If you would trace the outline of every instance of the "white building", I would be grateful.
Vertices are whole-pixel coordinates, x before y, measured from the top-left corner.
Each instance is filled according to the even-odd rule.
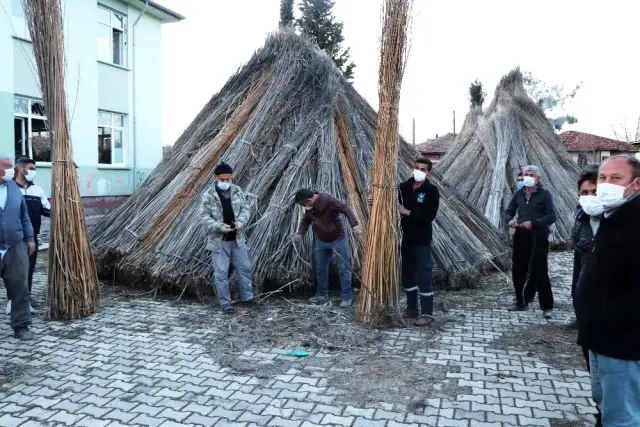
[[[182,21],[182,16],[152,1],[142,0],[62,0],[64,20],[66,68],[66,90],[74,159],[79,168],[80,190],[83,197],[129,196],[145,179],[162,158],[161,129],[161,24]],[[20,0],[0,0],[0,151],[12,155],[28,155],[37,161],[37,182],[50,196],[51,184],[51,153],[46,118],[29,34]]]

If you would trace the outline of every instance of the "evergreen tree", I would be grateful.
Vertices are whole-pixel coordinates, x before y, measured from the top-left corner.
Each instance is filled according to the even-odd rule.
[[[469,91],[470,102],[472,107],[475,106],[482,107],[484,102],[486,93],[483,91],[483,87],[481,82],[476,79],[470,86]]]
[[[301,0],[300,7],[301,17],[297,21],[297,25],[302,35],[308,37],[330,56],[346,78],[352,81],[355,64],[350,61],[350,48],[343,49],[341,44],[345,41],[342,33],[343,27],[343,23],[336,22],[332,12],[334,1],[330,0]]]
[[[293,0],[281,0],[280,13],[280,21],[279,26],[280,28],[289,27],[294,25],[294,16],[293,12],[294,2]]]

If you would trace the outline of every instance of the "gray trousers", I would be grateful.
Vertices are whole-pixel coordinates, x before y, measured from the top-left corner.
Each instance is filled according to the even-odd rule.
[[[23,241],[8,249],[0,262],[0,275],[7,289],[7,293],[11,300],[11,313],[10,318],[12,329],[27,327],[31,324],[30,304],[28,281],[29,263],[28,248],[26,242]]]
[[[219,302],[222,307],[232,305],[229,286],[229,267],[232,263],[238,278],[240,296],[242,301],[248,301],[253,299],[252,274],[252,268],[248,253],[248,249],[245,243],[240,243],[236,241],[223,241],[219,250],[212,253],[213,275]]]

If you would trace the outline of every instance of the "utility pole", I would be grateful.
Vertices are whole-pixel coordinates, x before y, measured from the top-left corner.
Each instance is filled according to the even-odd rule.
[[[453,135],[455,138],[456,134],[456,123],[455,110],[453,110]]]
[[[415,140],[415,118],[413,118],[412,125],[412,140],[414,147],[416,143]]]

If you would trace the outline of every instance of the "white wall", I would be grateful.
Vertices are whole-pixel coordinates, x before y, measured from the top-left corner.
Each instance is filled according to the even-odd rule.
[[[133,26],[141,11],[117,0],[62,0],[65,32],[66,89],[74,159],[80,167],[81,192],[83,196],[129,195],[162,159],[161,125],[161,21],[147,14],[143,15],[136,28],[136,58],[133,57]],[[36,67],[25,19],[13,17],[11,7],[14,0],[0,0],[0,104],[0,150],[13,155],[13,93],[41,99]],[[127,15],[127,61],[125,68],[97,62],[97,6],[98,2]],[[99,109],[126,114],[125,144],[125,165],[116,167],[98,165],[97,122]],[[51,187],[49,166],[39,164],[38,182],[48,193]],[[135,82],[137,131],[134,135],[133,87]]]

